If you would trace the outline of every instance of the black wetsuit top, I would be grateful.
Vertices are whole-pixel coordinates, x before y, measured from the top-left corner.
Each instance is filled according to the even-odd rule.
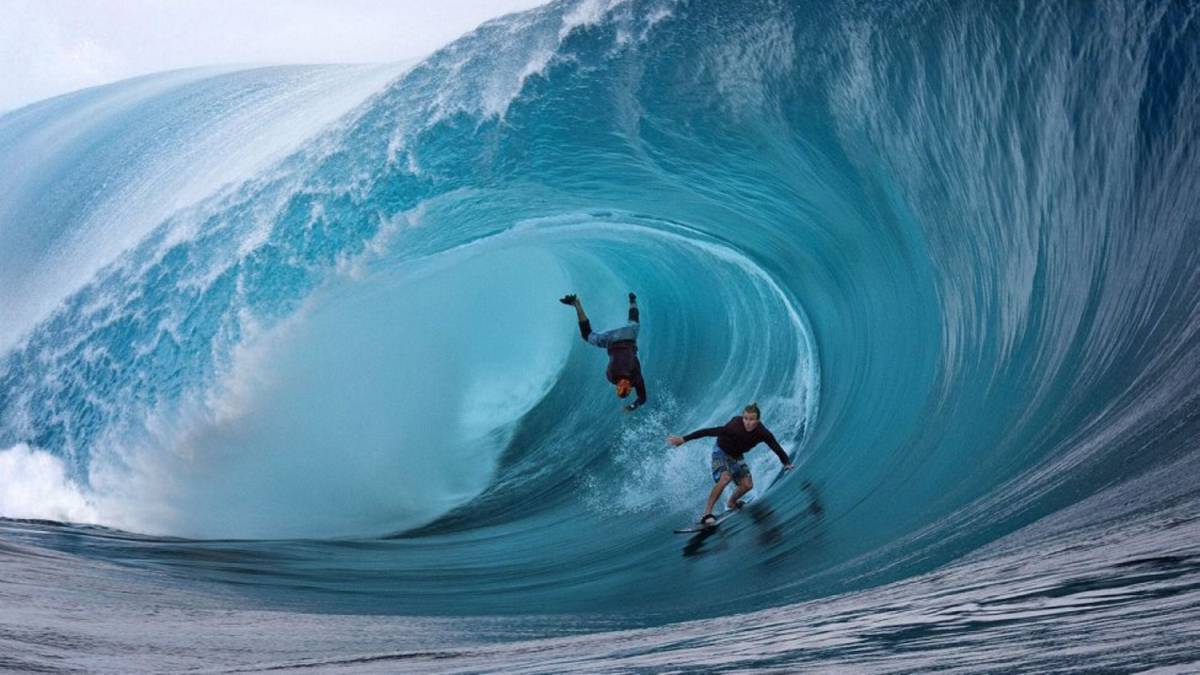
[[[789,458],[772,433],[760,422],[753,431],[747,431],[742,420],[741,416],[735,416],[724,426],[700,429],[690,433],[683,437],[686,442],[701,437],[717,436],[717,444],[726,455],[735,460],[740,460],[745,453],[758,444],[764,442],[773,450],[783,464],[789,464]]]

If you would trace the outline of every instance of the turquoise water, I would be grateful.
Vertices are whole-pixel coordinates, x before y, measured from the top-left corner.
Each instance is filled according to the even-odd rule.
[[[979,653],[998,667],[1127,669],[1200,660],[1190,642],[1161,639],[1168,626],[1195,636],[1198,405],[1197,138],[1199,36],[1193,10],[1179,3],[1020,4],[703,2],[565,2],[495,20],[412,67],[300,67],[172,72],[71,94],[0,115],[0,516],[0,559],[17,579],[2,623],[89,633],[89,625],[36,609],[68,603],[117,614],[159,649],[65,650],[82,667],[183,668],[236,644],[245,651],[212,667],[320,664],[353,668],[564,670],[702,668],[718,649],[733,667],[980,668]],[[699,516],[709,486],[707,441],[670,449],[665,436],[725,421],[754,399],[798,467],[786,475],[764,447],[749,455],[757,483],[754,507],[711,536],[688,538],[670,532]],[[583,344],[559,295],[576,291],[599,329],[621,322],[628,290],[639,293],[649,405],[627,416],[603,379],[604,354]],[[153,602],[170,620],[199,622],[186,649],[150,616]],[[43,585],[37,556],[49,556],[70,590]],[[27,665],[51,659],[9,631]],[[243,618],[231,637],[216,627],[221,611]],[[478,643],[501,644],[494,663],[469,650]],[[530,663],[527,639],[554,641]],[[290,644],[329,629],[311,652]],[[94,593],[94,570],[121,592]],[[1049,626],[1055,641],[1029,642]]]

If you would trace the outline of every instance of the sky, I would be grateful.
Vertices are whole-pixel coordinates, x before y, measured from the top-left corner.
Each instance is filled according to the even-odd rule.
[[[155,72],[202,65],[257,64],[367,63],[409,60],[425,55],[490,18],[544,4],[548,0],[0,0],[0,112],[70,91]]]

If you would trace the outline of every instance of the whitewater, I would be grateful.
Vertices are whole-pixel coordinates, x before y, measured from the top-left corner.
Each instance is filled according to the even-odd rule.
[[[194,69],[151,75],[61,96],[0,114],[0,669],[47,672],[311,670],[359,672],[962,671],[1195,672],[1200,665],[1200,16],[1190,4],[1161,0],[1067,4],[730,0],[563,0],[491,21],[416,64]],[[683,537],[671,531],[698,518],[711,483],[707,438],[672,449],[666,436],[724,423],[752,401],[795,462],[789,473],[764,446],[750,453],[755,501],[715,532]],[[642,305],[639,346],[650,402],[627,415],[604,378],[605,354],[584,343],[560,295],[578,293],[598,330],[621,324],[630,290]]]

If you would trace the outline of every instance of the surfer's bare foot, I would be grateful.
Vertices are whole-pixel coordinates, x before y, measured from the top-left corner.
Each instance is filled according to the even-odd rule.
[[[727,507],[732,510],[736,510],[742,508],[745,504],[744,500],[740,500],[732,501],[727,502]]]

